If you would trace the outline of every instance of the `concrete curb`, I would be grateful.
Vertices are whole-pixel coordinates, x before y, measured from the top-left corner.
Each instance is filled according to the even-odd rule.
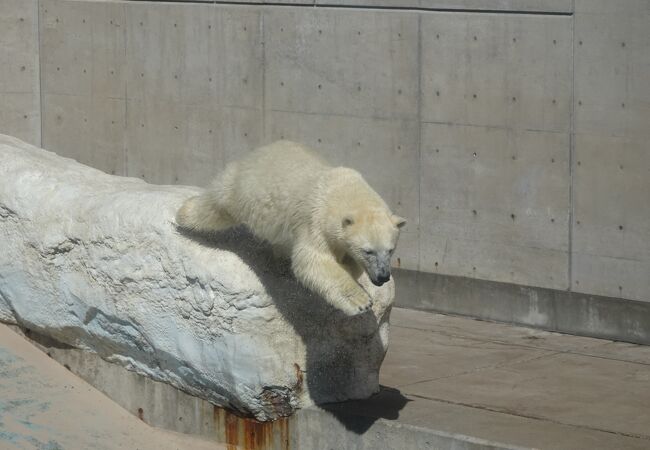
[[[185,393],[169,385],[155,381],[105,361],[97,355],[74,348],[12,325],[12,329],[25,337],[52,358],[96,388],[135,416],[149,425],[187,434],[214,442],[246,450],[281,450],[298,449],[302,450],[341,449],[403,450],[416,449],[491,450],[523,450],[523,448],[489,441],[468,436],[404,424],[396,420],[368,416],[347,408],[345,403],[326,405],[299,410],[295,415],[272,422],[259,422],[253,419],[241,417],[201,399]]]
[[[474,317],[484,320],[514,324],[571,334],[641,344],[650,345],[650,302],[645,302],[505,283],[397,269],[393,271],[396,281],[396,306],[412,309]]]

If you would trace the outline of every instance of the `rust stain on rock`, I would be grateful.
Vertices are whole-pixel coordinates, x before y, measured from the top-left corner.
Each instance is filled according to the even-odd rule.
[[[288,418],[283,418],[270,422],[261,422],[253,418],[241,417],[230,411],[214,406],[214,413],[215,427],[217,431],[217,436],[220,441],[224,440],[228,450],[290,450],[289,439]]]
[[[300,392],[302,391],[303,383],[303,373],[300,367],[297,363],[294,363],[294,366],[296,374],[296,380],[297,380],[294,388],[296,392]]]

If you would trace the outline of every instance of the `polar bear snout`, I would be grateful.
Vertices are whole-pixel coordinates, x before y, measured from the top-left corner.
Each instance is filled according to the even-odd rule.
[[[383,273],[378,275],[376,279],[371,278],[371,282],[372,281],[374,285],[381,287],[384,284],[390,280],[390,273],[389,271],[385,273]]]
[[[381,286],[390,280],[391,273],[390,268],[390,256],[386,254],[386,257],[382,258],[376,258],[368,264],[366,271],[369,277],[373,284],[377,286]]]

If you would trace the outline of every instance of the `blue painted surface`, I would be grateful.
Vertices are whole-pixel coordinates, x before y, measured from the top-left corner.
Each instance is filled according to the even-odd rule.
[[[0,347],[0,449],[21,449],[60,450],[64,448],[54,439],[42,440],[33,434],[56,436],[58,431],[33,421],[34,417],[49,410],[51,405],[49,401],[38,400],[37,397],[41,389],[55,387],[38,376],[38,370],[12,351],[12,349]]]

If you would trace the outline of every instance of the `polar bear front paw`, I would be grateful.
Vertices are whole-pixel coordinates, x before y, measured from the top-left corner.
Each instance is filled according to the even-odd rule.
[[[340,309],[347,315],[352,316],[362,314],[370,310],[373,304],[371,297],[364,292],[353,296],[349,297],[345,303],[341,305]]]

